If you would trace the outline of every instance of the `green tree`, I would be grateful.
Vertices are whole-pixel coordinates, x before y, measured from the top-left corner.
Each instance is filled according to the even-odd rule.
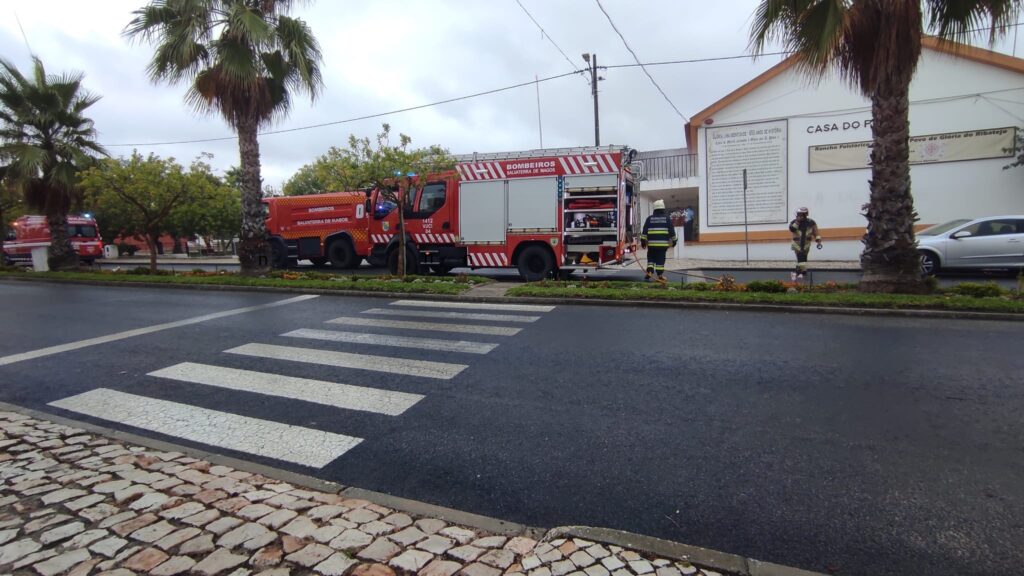
[[[322,88],[320,47],[305,21],[287,16],[295,0],[152,0],[147,6],[134,12],[135,17],[125,29],[125,35],[157,44],[148,72],[154,81],[186,82],[190,84],[186,100],[198,110],[219,113],[237,133],[239,143],[243,215],[238,256],[244,274],[260,274],[269,270],[270,248],[266,241],[261,193],[260,158],[258,132],[260,127],[283,117],[290,108],[293,93],[306,92],[314,101]]]
[[[79,173],[96,161],[94,155],[104,155],[105,151],[97,142],[93,121],[84,114],[100,98],[86,91],[82,84],[83,74],[77,72],[53,75],[47,73],[41,60],[33,56],[32,75],[26,78],[11,62],[0,58],[0,158],[6,158],[5,178],[18,193],[22,194],[28,207],[40,211],[46,216],[52,239],[49,249],[49,266],[53,269],[77,268],[78,258],[69,241],[67,230],[67,215],[77,195],[76,187]]]
[[[139,235],[145,238],[150,252],[150,269],[156,271],[159,238],[166,229],[166,222],[173,210],[180,205],[191,201],[199,188],[209,184],[200,168],[188,173],[172,158],[164,159],[152,154],[145,157],[134,151],[130,158],[107,159],[82,174],[82,186],[88,201],[96,210],[98,219],[109,213],[127,209],[119,214],[126,218],[121,233],[127,235]]]
[[[190,188],[190,198],[188,202],[178,204],[170,213],[165,223],[165,232],[174,237],[176,242],[184,238],[202,237],[209,244],[210,238],[225,231],[225,223],[229,223],[227,235],[231,237],[237,233],[241,216],[239,191],[214,174],[206,160],[213,157],[208,154],[202,154],[191,166],[187,175]]]
[[[328,190],[324,183],[318,176],[316,172],[316,166],[313,164],[308,164],[303,166],[290,178],[283,184],[283,192],[285,196],[307,195],[327,192]]]
[[[380,189],[382,197],[404,207],[407,200],[411,202],[427,183],[427,177],[454,169],[455,160],[445,148],[435,145],[424,148],[411,148],[411,138],[400,133],[398,145],[390,142],[390,126],[383,123],[382,130],[372,142],[369,138],[358,138],[351,134],[347,148],[337,152],[346,160],[338,165],[347,167],[336,175],[340,190],[352,190],[362,188]],[[399,237],[397,272],[403,277],[412,266],[406,263],[406,235],[402,232]],[[405,231],[405,209],[399,209],[399,231]]]
[[[1022,0],[837,0],[762,0],[752,19],[751,49],[762,54],[768,45],[777,42],[793,53],[803,71],[818,79],[833,70],[872,101],[872,132],[870,196],[864,207],[867,226],[861,258],[862,271],[861,290],[880,292],[917,292],[926,290],[921,274],[913,226],[917,218],[911,193],[909,158],[909,85],[917,67],[925,27],[944,41],[967,42],[981,25],[988,29],[990,42],[1005,33],[1007,25],[1015,22]]]

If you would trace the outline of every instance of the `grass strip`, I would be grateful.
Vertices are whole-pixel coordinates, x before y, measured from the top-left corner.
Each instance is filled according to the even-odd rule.
[[[83,281],[117,282],[127,284],[137,283],[175,285],[205,285],[251,287],[261,287],[339,291],[441,294],[459,294],[475,286],[491,282],[491,280],[477,277],[408,277],[404,280],[387,278],[339,275],[328,279],[310,279],[306,278],[290,279],[267,277],[248,277],[235,274],[205,275],[163,275],[81,272],[22,272],[0,271],[0,278],[10,278],[66,281],[70,282]]]
[[[678,287],[651,287],[645,284],[627,283],[623,286],[609,287],[554,286],[550,283],[518,286],[508,291],[507,296],[519,297],[574,298],[631,301],[659,301],[727,303],[886,309],[921,309],[1007,313],[1024,313],[1024,300],[1017,296],[977,297],[949,294],[919,295],[861,293],[854,291],[785,293],[753,292],[722,292],[707,290],[682,289]]]

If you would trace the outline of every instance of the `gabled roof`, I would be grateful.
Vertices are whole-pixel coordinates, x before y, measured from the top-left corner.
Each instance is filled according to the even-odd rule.
[[[692,149],[697,145],[697,129],[704,121],[720,111],[797,64],[796,56],[790,56],[691,117],[690,122],[685,125],[687,147]],[[1024,74],[1024,59],[1014,57],[996,52],[951,41],[944,41],[932,36],[922,37],[922,48],[963,58],[1018,73]]]

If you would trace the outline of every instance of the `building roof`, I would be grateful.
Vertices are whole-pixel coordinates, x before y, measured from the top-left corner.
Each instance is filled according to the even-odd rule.
[[[700,125],[715,114],[797,64],[797,57],[793,55],[780,62],[704,109],[692,116],[685,128],[686,141],[689,148],[695,148],[697,141],[697,131]],[[932,36],[922,37],[922,48],[959,57],[1011,71],[1024,74],[1024,59],[1010,56],[996,52],[951,41],[944,41]]]

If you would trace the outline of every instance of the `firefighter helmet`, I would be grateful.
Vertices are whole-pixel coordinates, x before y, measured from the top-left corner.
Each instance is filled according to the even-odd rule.
[[[663,209],[661,210],[665,209],[665,204],[664,200],[659,199],[654,202],[652,206],[654,210]]]
[[[802,207],[797,210],[796,214],[799,215],[809,216],[809,211],[807,207]]]

